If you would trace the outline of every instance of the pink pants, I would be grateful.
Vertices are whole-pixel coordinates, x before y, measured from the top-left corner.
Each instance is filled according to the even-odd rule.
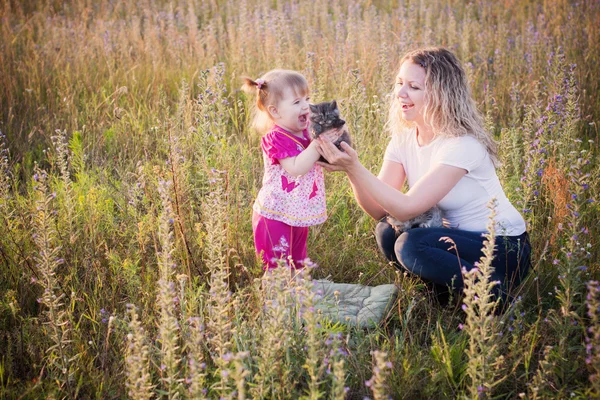
[[[287,264],[288,256],[291,256],[295,268],[302,268],[304,260],[307,254],[307,247],[308,227],[294,227],[279,221],[265,218],[255,212],[254,211],[252,221],[256,253],[261,256],[264,263],[264,269],[278,268],[277,260],[284,259]]]

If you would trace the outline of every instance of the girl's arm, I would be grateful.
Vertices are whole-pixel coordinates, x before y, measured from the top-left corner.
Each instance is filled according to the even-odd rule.
[[[415,217],[428,210],[444,198],[455,185],[467,173],[464,169],[441,164],[434,167],[428,174],[423,177],[405,194],[401,193],[399,189],[377,178],[361,164],[355,151],[345,143],[341,144],[345,152],[339,151],[332,143],[325,140],[319,140],[319,150],[328,161],[335,166],[335,170],[342,170],[346,172],[353,186],[359,188],[359,192],[366,193],[383,209],[400,221],[405,221]],[[368,213],[374,217],[384,216],[376,209],[374,214]],[[388,171],[381,171],[391,175],[394,168]],[[385,180],[393,179],[389,177]]]
[[[278,160],[282,167],[292,176],[300,176],[305,174],[311,170],[315,163],[320,157],[320,155],[316,149],[317,145],[317,141],[312,141],[308,147],[295,157],[290,157]]]
[[[299,155],[278,160],[281,166],[292,176],[300,176],[305,174],[311,170],[314,165],[321,156],[317,149],[318,143],[314,139],[306,149],[302,151]],[[343,129],[333,129],[321,135],[323,137],[330,141],[334,141],[343,133]]]

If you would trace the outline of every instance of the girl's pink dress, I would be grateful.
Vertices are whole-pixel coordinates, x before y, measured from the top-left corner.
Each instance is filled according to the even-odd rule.
[[[277,160],[299,155],[311,142],[307,129],[303,133],[304,138],[299,138],[276,125],[270,132],[263,136],[261,143],[265,168],[262,187],[253,206],[254,215],[253,222],[255,245],[258,254],[263,254],[263,259],[269,268],[277,266],[274,259],[291,257],[298,268],[306,256],[307,227],[323,223],[327,219],[325,194],[324,175],[321,167],[316,165],[307,173],[299,177],[295,177],[286,172]]]

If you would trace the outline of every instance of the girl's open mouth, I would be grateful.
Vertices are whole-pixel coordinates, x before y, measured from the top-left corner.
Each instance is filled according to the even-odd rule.
[[[404,110],[408,110],[413,108],[414,106],[414,104],[402,104],[402,109]]]
[[[303,124],[307,122],[308,118],[308,114],[303,114],[305,115],[300,115],[298,119],[299,119],[299,122]]]

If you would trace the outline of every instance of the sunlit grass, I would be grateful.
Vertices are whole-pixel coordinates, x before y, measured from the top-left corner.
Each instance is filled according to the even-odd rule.
[[[598,124],[600,120],[600,45],[600,6],[597,1],[485,1],[470,3],[455,0],[328,2],[231,1],[43,2],[2,1],[0,8],[0,396],[10,398],[153,398],[364,398],[447,398],[468,397],[587,398],[598,394],[597,284],[586,282],[598,279]],[[251,205],[260,187],[263,167],[258,135],[249,129],[251,99],[240,91],[242,75],[254,77],[281,66],[303,72],[309,81],[314,101],[337,99],[363,163],[376,174],[388,139],[384,126],[397,62],[405,51],[423,45],[446,45],[463,61],[477,102],[500,143],[502,166],[498,171],[508,195],[528,221],[534,252],[534,268],[505,313],[493,318],[484,343],[472,344],[476,324],[460,307],[461,301],[473,305],[468,294],[443,308],[433,301],[420,281],[394,270],[379,254],[373,234],[374,223],[357,206],[344,175],[326,175],[329,220],[309,233],[309,257],[320,266],[310,273],[336,281],[369,284],[396,282],[400,290],[393,311],[378,329],[362,330],[323,322],[311,307],[309,275],[294,282],[279,276],[264,279],[252,245]],[[488,349],[502,357],[502,365],[475,358]]]

